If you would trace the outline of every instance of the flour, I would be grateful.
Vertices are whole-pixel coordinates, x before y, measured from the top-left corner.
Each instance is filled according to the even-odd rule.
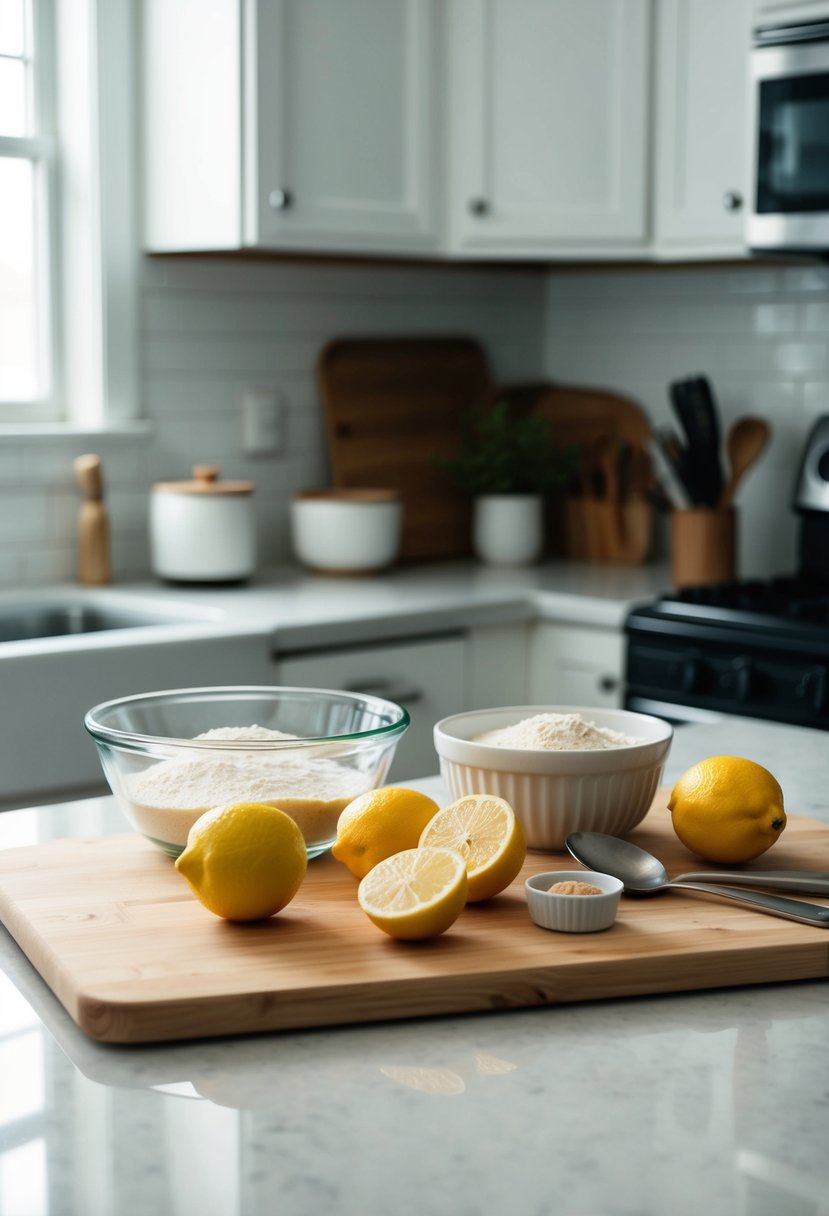
[[[302,749],[205,749],[158,763],[126,779],[126,795],[139,829],[150,837],[170,844],[185,845],[190,826],[206,810],[236,802],[260,802],[279,807],[296,821],[310,849],[329,845],[335,837],[338,815],[352,799],[372,786],[369,777],[324,755],[303,755]],[[196,736],[197,740],[229,742],[285,742],[298,737],[254,725],[250,727],[220,727]]]
[[[564,751],[618,748],[637,743],[639,740],[606,727],[599,727],[587,721],[576,713],[564,714],[542,713],[510,726],[489,731],[474,737],[473,741],[492,745],[519,749]]]

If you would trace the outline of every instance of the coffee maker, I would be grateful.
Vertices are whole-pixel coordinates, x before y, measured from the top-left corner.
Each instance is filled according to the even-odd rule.
[[[793,509],[800,518],[799,551],[799,574],[806,579],[829,586],[829,415],[823,415],[815,424],[807,439],[795,485]]]

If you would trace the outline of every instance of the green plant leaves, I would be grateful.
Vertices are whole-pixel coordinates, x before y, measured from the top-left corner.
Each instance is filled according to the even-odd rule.
[[[575,452],[570,449],[557,449],[552,445],[548,420],[539,415],[513,416],[507,401],[502,400],[486,407],[473,407],[461,420],[461,454],[455,458],[437,458],[436,463],[462,492],[470,495],[540,493],[552,490],[567,483],[575,470]]]

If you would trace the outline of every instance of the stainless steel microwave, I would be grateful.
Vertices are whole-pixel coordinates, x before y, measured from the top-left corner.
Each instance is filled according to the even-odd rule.
[[[751,249],[829,253],[829,12],[825,20],[807,23],[763,27],[755,30],[751,55],[752,111],[754,117],[751,208],[747,219],[746,240]]]

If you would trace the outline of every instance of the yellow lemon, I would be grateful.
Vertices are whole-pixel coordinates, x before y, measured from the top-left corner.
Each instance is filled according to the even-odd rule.
[[[786,824],[782,790],[774,776],[765,768],[750,760],[733,756],[715,756],[701,761],[685,772],[674,786],[668,804],[676,834],[687,848],[705,860],[723,863],[743,863],[758,857],[777,841]]]
[[[345,807],[338,820],[336,840],[332,848],[332,855],[346,866],[356,878],[362,878],[383,859],[406,849],[415,847],[425,826],[439,808],[434,800],[416,790],[396,787],[381,787],[358,796]]]
[[[457,850],[465,859],[469,881],[468,902],[479,902],[493,897],[507,887],[518,874],[526,856],[526,844],[523,830],[510,805],[505,799],[489,794],[475,794],[465,796],[439,811],[424,828],[419,841],[420,847],[442,847]]]
[[[206,812],[191,827],[185,849],[174,863],[202,904],[217,916],[236,921],[258,920],[271,916],[287,905],[297,893],[307,869],[306,842],[298,826],[287,814],[275,807],[260,803],[236,803]]]
[[[436,937],[448,929],[456,920],[465,906],[468,887],[467,869],[463,857],[453,850],[441,848],[414,848],[404,850],[381,860],[361,881],[358,888],[358,900],[362,909],[375,925],[394,938],[402,940],[421,940]]]

